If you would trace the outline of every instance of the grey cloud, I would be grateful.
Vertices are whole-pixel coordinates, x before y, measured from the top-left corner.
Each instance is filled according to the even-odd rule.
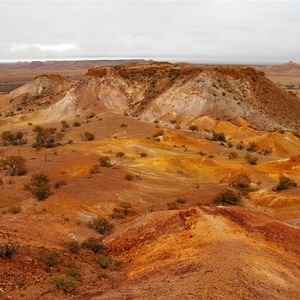
[[[33,2],[11,2],[0,2],[1,15],[0,24],[2,29],[0,33],[0,60],[13,59],[17,60],[28,59],[104,57],[136,57],[182,59],[198,61],[235,62],[283,62],[287,60],[294,60],[300,62],[300,14],[300,3],[291,1],[200,1],[196,2],[186,1],[155,1],[151,2],[143,1],[107,1],[95,2],[83,1],[55,2],[51,1]]]

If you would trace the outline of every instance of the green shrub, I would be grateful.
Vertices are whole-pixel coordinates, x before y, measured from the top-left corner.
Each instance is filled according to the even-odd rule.
[[[132,209],[132,205],[130,203],[126,202],[121,202],[118,206],[113,209],[113,213],[109,216],[113,219],[123,219],[130,215],[132,215],[135,213]]]
[[[110,279],[111,277],[108,273],[100,272],[102,273],[98,273],[97,276],[98,279]]]
[[[206,153],[202,151],[198,151],[200,152],[198,152],[196,153],[202,156],[205,156],[206,154]]]
[[[60,180],[56,182],[53,184],[53,187],[56,189],[58,189],[62,186],[66,185],[66,181],[64,180]]]
[[[298,131],[293,131],[291,132],[295,137],[300,138],[300,132]]]
[[[61,123],[61,131],[65,131],[70,128],[70,126],[66,121],[62,120],[60,123]]]
[[[95,253],[98,253],[104,251],[106,248],[103,243],[102,240],[102,239],[91,237],[83,241],[83,243],[81,245],[82,248],[91,250],[92,251]]]
[[[43,173],[38,173],[31,176],[30,182],[24,185],[24,189],[31,192],[33,196],[34,196],[40,201],[44,200],[50,196],[51,194],[51,185],[49,184],[49,180],[48,176]]]
[[[164,132],[161,130],[157,131],[157,132],[153,134],[153,138],[156,138],[164,135]]]
[[[177,198],[176,201],[178,204],[183,204],[187,203],[187,200],[184,198]]]
[[[46,253],[44,257],[45,267],[46,265],[46,270],[47,270],[59,264],[60,264],[61,261],[58,253],[56,252],[48,252],[50,253]]]
[[[95,138],[94,134],[93,134],[89,132],[83,132],[85,133],[81,135],[81,140],[84,141],[91,141],[95,139]]]
[[[149,155],[147,153],[143,152],[141,154],[140,152],[140,157],[143,158],[147,157]]]
[[[96,258],[95,259],[96,264],[97,264],[103,269],[107,269],[118,270],[121,265],[121,261],[120,261],[116,259],[112,256],[111,255],[97,254]]]
[[[105,234],[110,232],[113,228],[113,224],[109,223],[105,218],[98,216],[100,217],[97,217],[88,222],[87,226],[89,227],[87,228],[93,229],[99,233],[101,234]]]
[[[77,280],[71,276],[69,276],[64,274],[60,274],[62,275],[57,275],[49,277],[46,281],[52,284],[59,290],[63,291],[65,293],[71,293],[75,291],[77,287]]]
[[[241,150],[245,149],[243,148],[245,147],[243,142],[241,142],[236,145],[236,149]]]
[[[95,113],[91,113],[88,117],[90,119],[94,118],[96,115]]]
[[[237,153],[233,151],[234,152],[230,152],[228,155],[228,158],[231,159],[233,159],[238,158],[238,154]]]
[[[89,171],[90,174],[93,175],[91,174],[96,174],[100,173],[100,166],[98,165],[93,165]]]
[[[275,191],[280,191],[285,190],[290,188],[298,186],[297,185],[297,183],[295,181],[288,177],[283,175],[282,174],[279,178],[279,183],[272,189]]]
[[[102,167],[110,167],[112,166],[111,161],[111,159],[107,156],[102,156],[98,159],[100,164]]]
[[[192,131],[198,131],[198,127],[196,125],[192,125],[188,127],[190,128],[189,129]]]
[[[58,145],[60,143],[58,143],[63,137],[63,133],[59,132],[58,133],[56,128],[48,127],[50,128],[45,128],[41,126],[35,126],[32,131],[36,134],[35,138],[35,142],[33,145],[34,148],[40,148],[44,147],[48,148],[52,148]]]
[[[77,121],[76,121],[74,122],[73,123],[73,127],[80,127],[81,125],[81,123]]]
[[[72,277],[78,281],[82,281],[83,277],[79,269],[75,267],[69,267],[67,268],[63,271],[65,275]]]
[[[234,174],[230,179],[230,183],[229,181],[230,186],[231,186],[238,189],[243,195],[245,195],[252,191],[251,184],[251,179],[249,174],[243,173],[236,173],[238,174]]]
[[[121,151],[120,151],[116,153],[116,157],[119,157],[120,158],[125,156],[125,153]]]
[[[9,131],[5,131],[1,134],[2,144],[3,146],[7,146],[11,145],[13,146],[22,145],[27,143],[27,141],[24,137],[24,133],[20,131],[13,133]]]
[[[239,196],[233,191],[228,189],[219,193],[214,199],[214,203],[216,204],[231,205],[235,205],[239,204],[241,200]]]
[[[17,214],[21,212],[21,207],[19,206],[13,206],[9,208],[8,211],[9,213],[13,214]]]
[[[134,180],[134,175],[129,173],[127,173],[126,175],[125,173],[124,179],[130,181]]]
[[[0,257],[3,258],[9,259],[13,257],[17,252],[19,248],[19,244],[15,243],[0,243]]]
[[[221,133],[213,132],[212,140],[215,141],[227,142],[226,141],[226,137],[224,133],[222,131]]]
[[[256,165],[259,159],[258,157],[250,155],[251,154],[247,154],[245,155],[245,159],[249,164],[254,165]]]
[[[81,246],[79,242],[77,241],[71,241],[66,243],[65,244],[65,245],[70,252],[73,253],[79,253]]]
[[[258,145],[257,143],[253,141],[254,142],[250,142],[247,146],[246,150],[250,152],[257,152],[258,150]]]
[[[17,155],[7,156],[2,162],[2,165],[4,169],[6,169],[9,175],[12,176],[21,176],[26,175],[27,171],[26,166],[26,160],[24,157]]]
[[[178,204],[176,201],[171,202],[167,203],[167,206],[169,210],[175,210],[179,209]]]

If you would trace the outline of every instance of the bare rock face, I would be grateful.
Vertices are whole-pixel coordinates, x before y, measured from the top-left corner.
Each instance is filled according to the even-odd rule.
[[[41,114],[42,118],[59,119],[63,113],[65,118],[73,118],[77,115],[106,110],[122,114],[125,113],[146,121],[153,121],[157,119],[168,121],[175,120],[185,126],[201,123],[204,116],[229,121],[241,117],[255,126],[259,129],[270,130],[277,128],[289,130],[298,130],[300,126],[300,100],[297,96],[282,89],[265,77],[264,73],[250,67],[240,66],[206,66],[183,64],[173,64],[165,62],[157,63],[150,62],[146,63],[134,63],[115,66],[96,67],[88,70],[84,78],[71,86],[71,82],[61,76],[53,75],[40,76],[9,94],[9,98],[21,98],[26,102],[26,97],[47,100],[48,106]]]
[[[15,98],[25,96],[33,98],[34,97],[39,98],[58,93],[66,89],[71,85],[72,81],[60,75],[56,75],[50,74],[52,75],[44,75],[38,76],[24,85],[11,92],[9,95],[10,98]]]
[[[88,81],[97,78],[99,91],[98,97],[102,104],[109,109],[113,107],[111,103],[115,103],[119,110],[123,110],[144,120],[151,121],[158,119],[176,119],[181,122],[190,123],[199,118],[206,115],[222,119],[232,119],[240,116],[262,129],[273,129],[274,127],[294,129],[299,128],[300,101],[296,96],[286,92],[265,77],[263,73],[249,67],[221,66],[173,65],[169,63],[146,63],[142,64],[131,64],[112,67],[102,67],[90,69],[83,80]]]
[[[60,75],[40,75],[6,95],[4,103],[6,102],[8,104],[1,107],[1,113],[7,116],[11,116],[19,114],[23,114],[34,111],[39,110],[47,106],[52,105],[55,101],[55,97],[59,96],[62,92],[68,89],[73,83],[73,81],[67,78]]]

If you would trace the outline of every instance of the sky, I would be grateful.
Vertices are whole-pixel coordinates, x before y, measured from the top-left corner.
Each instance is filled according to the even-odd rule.
[[[242,1],[142,1],[42,1],[0,1],[0,61],[12,61],[35,60],[111,58],[140,58],[177,61],[189,61],[207,63],[282,63],[291,60],[300,63],[300,1]]]

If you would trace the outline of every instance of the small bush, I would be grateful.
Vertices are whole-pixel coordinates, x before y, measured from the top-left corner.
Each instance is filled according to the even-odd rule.
[[[291,132],[295,137],[300,138],[300,132],[298,131],[293,131]]]
[[[57,289],[62,291],[65,293],[71,293],[76,290],[77,286],[77,281],[74,277],[63,274],[60,275],[52,276],[47,279],[47,283],[48,282],[54,285]]]
[[[93,134],[89,132],[83,132],[85,133],[81,135],[81,140],[84,141],[91,141],[95,139],[95,138],[94,134]]]
[[[215,141],[227,142],[226,141],[226,137],[224,133],[223,132],[221,133],[213,132],[212,140]]]
[[[100,166],[98,165],[93,165],[89,171],[90,174],[93,175],[91,174],[96,174],[100,173]]]
[[[134,175],[133,175],[129,173],[127,173],[126,175],[125,173],[124,179],[130,181],[132,181],[134,179]]]
[[[177,198],[176,201],[178,204],[184,204],[188,201],[184,198]]]
[[[80,127],[81,125],[81,123],[77,121],[76,121],[74,122],[73,123],[73,127]]]
[[[51,185],[49,184],[49,180],[48,176],[43,173],[38,173],[31,176],[30,182],[24,185],[24,189],[31,192],[33,196],[34,196],[40,201],[44,200],[50,196],[51,194]]]
[[[153,138],[156,138],[164,135],[164,132],[161,130],[157,131],[157,132],[153,134]]]
[[[58,189],[63,186],[66,185],[66,181],[64,180],[60,180],[56,182],[53,184],[53,187],[56,189]]]
[[[113,224],[109,223],[105,218],[98,216],[100,217],[97,217],[88,222],[87,226],[89,227],[87,228],[93,229],[99,233],[101,234],[105,234],[110,232],[113,228]]]
[[[50,253],[46,253],[44,257],[45,267],[46,265],[46,270],[47,270],[59,264],[60,264],[61,261],[58,253],[56,252],[48,252]]]
[[[82,281],[83,277],[79,269],[75,267],[69,267],[65,269],[64,272],[65,275],[72,277],[78,281]]]
[[[235,205],[239,204],[241,200],[240,199],[239,195],[237,195],[234,191],[230,190],[227,189],[219,193],[214,199],[214,203],[216,204],[231,205]]]
[[[250,152],[257,152],[258,150],[258,145],[257,143],[253,141],[254,142],[250,142],[247,146],[246,150]]]
[[[20,131],[13,133],[9,131],[5,131],[1,134],[2,144],[3,146],[7,146],[11,145],[13,146],[22,145],[27,143],[27,141],[24,137],[24,133]]]
[[[102,156],[98,159],[100,164],[102,167],[110,167],[112,166],[111,161],[111,159],[107,156]]]
[[[62,120],[60,123],[61,123],[61,131],[65,131],[70,128],[70,126],[66,121]]]
[[[245,195],[254,190],[251,187],[251,179],[249,174],[243,173],[237,173],[232,176],[229,183],[230,185],[231,186],[239,190],[242,194],[243,195]]]
[[[127,128],[128,126],[128,125],[123,123],[119,125],[121,126],[119,127],[123,128]]]
[[[143,158],[147,157],[149,155],[147,153],[143,152],[141,154],[140,152],[140,157]]]
[[[98,253],[104,251],[106,248],[102,242],[102,239],[91,237],[83,241],[83,243],[81,245],[82,248],[91,250],[92,251],[95,253]]]
[[[167,206],[169,210],[175,210],[179,209],[178,204],[176,201],[171,202],[167,203]]]
[[[297,183],[295,181],[288,177],[283,175],[282,174],[279,178],[279,183],[272,189],[275,191],[280,191],[285,190],[290,188],[298,186],[297,185]]]
[[[245,147],[243,142],[241,142],[236,145],[236,149],[241,150],[245,149],[243,148]]]
[[[13,206],[9,208],[8,211],[9,213],[13,214],[17,214],[21,212],[21,207],[19,206]]]
[[[97,276],[98,279],[110,279],[111,278],[109,274],[108,273],[100,272],[102,273],[98,273]]]
[[[0,246],[0,257],[2,258],[11,259],[17,252],[19,248],[19,245],[16,243],[1,243]]]
[[[117,152],[116,154],[116,158],[117,157],[121,158],[125,156],[125,153],[120,151],[121,152]]]
[[[258,157],[250,155],[251,154],[247,154],[246,156],[245,154],[245,160],[251,165],[256,165],[259,159]]]
[[[120,261],[115,259],[114,257],[110,255],[98,254],[96,258],[95,259],[96,264],[97,264],[103,269],[108,269],[117,270],[121,266],[121,262]]]
[[[132,215],[135,213],[132,209],[132,205],[130,203],[126,202],[121,202],[118,206],[113,209],[113,213],[109,216],[113,219],[123,219],[130,215]]]
[[[77,241],[69,241],[71,242],[67,242],[65,245],[67,248],[71,253],[75,253],[78,254],[80,250],[81,246],[79,242]]]
[[[96,115],[95,113],[91,113],[88,117],[90,119],[94,118]]]
[[[24,157],[17,155],[14,155],[6,157],[6,159],[2,161],[2,165],[4,169],[6,169],[9,175],[12,176],[21,176],[26,175],[27,171],[26,166],[26,160]]]
[[[198,151],[200,152],[198,152],[196,153],[202,156],[205,156],[206,154],[206,153],[202,151]]]
[[[36,134],[35,138],[35,142],[33,145],[34,148],[40,148],[44,147],[48,148],[52,148],[60,144],[58,143],[63,137],[64,136],[62,132],[57,132],[57,129],[52,127],[47,128],[37,125],[32,129],[35,134]]]
[[[198,131],[198,127],[196,125],[192,125],[188,127],[190,128],[189,129],[192,131]]]
[[[233,159],[238,158],[238,154],[237,153],[233,151],[234,152],[230,152],[228,155],[228,158],[232,160]]]

